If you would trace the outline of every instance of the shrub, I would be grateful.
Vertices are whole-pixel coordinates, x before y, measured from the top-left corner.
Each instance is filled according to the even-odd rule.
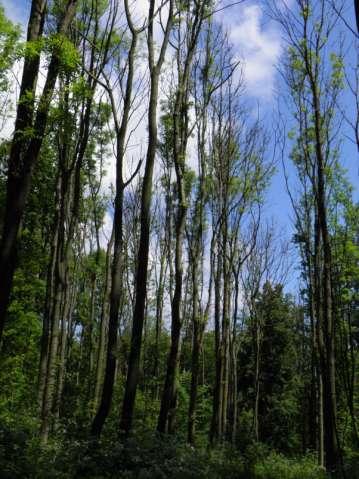
[[[255,479],[325,479],[325,473],[316,463],[314,459],[310,456],[298,459],[289,459],[280,454],[275,453],[271,453],[266,459],[259,462],[254,466]]]

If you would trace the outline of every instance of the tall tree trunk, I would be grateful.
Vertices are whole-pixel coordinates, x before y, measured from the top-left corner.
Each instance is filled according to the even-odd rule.
[[[239,277],[241,264],[239,260],[239,263],[237,267],[233,267],[234,279],[234,300],[233,323],[231,346],[231,356],[232,378],[232,415],[231,438],[232,444],[236,444],[237,433],[238,411],[238,389],[237,356],[237,327],[239,303]]]
[[[6,191],[5,211],[0,249],[0,276],[2,280],[2,286],[0,290],[0,343],[4,326],[7,309],[9,302],[15,268],[18,236],[21,229],[21,224],[31,183],[32,172],[39,155],[46,128],[49,108],[60,67],[60,62],[58,57],[59,51],[55,50],[50,61],[44,88],[38,104],[35,120],[33,122],[35,93],[39,68],[40,55],[30,55],[25,59],[19,99],[32,98],[28,101],[20,101],[18,105],[15,126],[15,131],[11,147],[10,153]],[[29,22],[27,40],[34,42],[41,38],[45,13],[46,1],[40,0],[33,0]],[[77,0],[69,0],[58,30],[59,34],[66,35],[69,26],[75,14]],[[34,132],[30,140],[22,132],[33,128]]]
[[[324,435],[325,461],[326,467],[329,471],[337,469],[340,464],[340,453],[338,441],[337,426],[336,421],[337,413],[335,375],[335,325],[333,315],[332,292],[332,286],[331,282],[332,274],[332,257],[330,240],[327,223],[325,184],[324,161],[321,142],[321,119],[319,102],[316,83],[312,83],[314,107],[316,140],[317,172],[317,187],[316,196],[318,216],[318,225],[321,236],[323,249],[323,272],[321,284],[323,292],[323,321],[322,325],[324,338],[324,349],[321,356],[323,380]]]
[[[60,169],[57,176],[55,202],[55,217],[53,225],[53,231],[51,245],[50,249],[51,259],[48,269],[46,288],[46,293],[44,310],[43,325],[41,341],[40,358],[38,382],[38,399],[39,411],[41,415],[46,379],[47,363],[49,351],[50,329],[53,301],[54,297],[55,277],[56,260],[58,256],[59,238],[60,205],[62,178]]]
[[[58,217],[55,217],[55,228],[54,235],[57,239],[56,244],[56,257],[54,267],[54,284],[51,288],[53,295],[51,307],[49,342],[48,350],[42,352],[47,353],[45,385],[43,389],[40,435],[43,443],[47,442],[52,423],[59,363],[58,358],[58,352],[61,321],[68,320],[62,315],[67,309],[61,306],[66,297],[66,291],[68,287],[69,275],[69,264],[72,253],[72,243],[78,223],[81,195],[81,179],[82,165],[89,137],[90,119],[95,83],[92,83],[91,95],[84,100],[78,137],[74,151],[70,152],[72,129],[71,119],[66,118],[60,131],[59,154],[60,184],[59,211]],[[66,89],[63,101],[63,111],[67,112],[69,108],[69,95]],[[42,335],[46,335],[45,328]]]
[[[193,322],[193,339],[192,350],[191,373],[191,380],[190,399],[188,415],[188,423],[187,440],[189,444],[194,444],[195,442],[196,410],[197,402],[200,365],[200,356],[202,345],[205,322],[198,317]],[[196,315],[200,314],[197,310]]]
[[[27,159],[23,157],[28,141],[23,132],[32,126],[34,110],[35,96],[40,60],[40,51],[36,54],[25,57],[15,124],[15,131],[11,146],[8,170],[7,192],[3,225],[0,248],[0,276],[2,280],[2,285],[0,289],[0,345],[12,286],[12,282],[16,264],[16,246],[18,233],[27,195],[26,178],[30,173]],[[27,33],[27,42],[35,42],[42,37],[45,18],[46,0],[33,0],[31,7]]]
[[[213,406],[211,427],[210,434],[210,441],[213,446],[222,436],[222,424],[221,420],[222,416],[222,393],[221,382],[223,374],[222,359],[222,354],[221,350],[222,346],[221,341],[220,312],[221,281],[222,267],[221,256],[220,258],[219,254],[217,247],[217,263],[214,282],[215,307],[214,311],[215,331],[215,364],[216,370],[214,391],[213,394]]]
[[[63,310],[61,314],[62,318],[61,323],[61,337],[58,370],[58,377],[57,381],[54,405],[54,414],[55,424],[58,422],[61,415],[61,405],[66,373],[66,361],[68,353],[68,346],[69,332],[74,305],[74,301],[76,297],[73,290],[76,290],[76,284],[70,285],[68,280],[64,299],[63,300]]]
[[[159,376],[159,356],[160,352],[159,347],[160,338],[162,330],[163,302],[164,304],[164,292],[166,272],[167,267],[166,256],[166,246],[164,246],[162,250],[160,249],[161,258],[160,263],[160,271],[157,288],[156,303],[156,313],[155,336],[155,345],[154,362],[153,371],[154,377],[158,382]],[[159,387],[156,383],[155,390],[155,397],[158,397],[159,393]]]
[[[139,379],[139,370],[147,288],[148,263],[150,234],[150,225],[152,190],[152,179],[157,146],[157,111],[159,78],[167,47],[172,26],[174,1],[170,0],[167,23],[157,64],[154,59],[154,49],[153,26],[155,11],[155,1],[151,0],[149,5],[148,28],[147,32],[148,58],[150,73],[150,96],[148,114],[148,123],[149,137],[144,176],[142,180],[139,248],[137,258],[137,265],[135,289],[135,304],[132,327],[129,360],[120,427],[127,434],[131,431],[137,386]]]
[[[118,317],[121,300],[122,290],[122,269],[123,243],[122,232],[123,210],[123,186],[121,177],[121,185],[117,179],[117,187],[115,203],[114,230],[114,255],[112,267],[110,301],[110,307],[106,361],[105,375],[103,385],[100,405],[94,418],[91,429],[91,434],[96,437],[100,436],[104,424],[110,410],[112,399],[114,385],[116,366],[116,356],[118,325]]]
[[[261,330],[260,319],[257,311],[254,312],[255,330],[254,332],[255,336],[255,360],[254,383],[254,390],[255,396],[254,401],[253,424],[254,436],[257,443],[259,440],[259,410],[260,388],[260,352],[261,334]]]
[[[202,343],[201,332],[201,322],[199,317],[200,313],[199,308],[198,267],[198,248],[196,248],[195,255],[191,258],[192,264],[192,321],[193,331],[192,350],[191,373],[191,379],[190,400],[188,414],[188,421],[187,440],[189,444],[194,444],[195,426],[195,416],[197,396],[199,374],[201,341]]]
[[[315,450],[317,442],[317,409],[318,411],[317,397],[319,368],[316,326],[315,301],[314,284],[312,268],[311,263],[310,252],[307,256],[308,269],[309,283],[308,287],[309,301],[310,329],[311,339],[311,377],[310,381],[309,424],[309,444],[312,449]]]
[[[47,368],[41,418],[40,436],[43,444],[47,443],[50,430],[52,424],[51,421],[53,409],[53,403],[56,385],[57,375],[57,360],[60,332],[61,308],[61,302],[64,296],[65,278],[64,266],[61,260],[59,261],[56,270],[56,291],[54,301],[53,312],[51,320],[51,325],[49,347],[49,352],[47,362]]]
[[[159,432],[165,432],[167,427],[168,432],[173,432],[173,427],[176,403],[177,389],[177,381],[181,330],[184,314],[181,310],[182,298],[183,270],[183,243],[188,203],[185,188],[185,174],[187,147],[189,133],[188,118],[188,103],[193,56],[196,49],[199,34],[204,16],[206,2],[198,2],[193,6],[188,5],[187,15],[184,36],[186,40],[186,45],[182,61],[180,52],[182,45],[178,45],[177,51],[178,83],[176,87],[175,101],[172,114],[173,128],[173,154],[176,178],[178,201],[176,220],[175,243],[175,288],[172,303],[171,344],[167,367],[165,383],[157,427]],[[197,371],[197,376],[199,358],[195,358]],[[186,307],[186,300],[183,306]]]
[[[106,255],[105,274],[105,281],[101,313],[99,341],[97,355],[96,375],[94,393],[93,411],[96,412],[99,404],[101,389],[103,385],[104,372],[105,368],[106,336],[108,328],[110,295],[111,287],[111,258],[114,241],[114,228],[112,228],[111,237],[108,243]]]
[[[230,312],[230,272],[228,267],[227,236],[227,221],[223,221],[224,228],[223,241],[223,299],[222,322],[222,361],[223,367],[222,382],[221,386],[222,390],[222,420],[221,418],[222,426],[222,440],[226,440],[227,436],[228,403],[229,383],[229,363],[230,365],[229,348],[230,318],[229,316]]]
[[[183,270],[182,247],[187,208],[185,204],[183,180],[179,177],[178,186],[181,189],[179,210],[176,225],[175,244],[176,242],[175,253],[175,288],[172,306],[171,341],[170,353],[168,359],[166,376],[157,427],[158,432],[172,432],[169,427],[170,419],[173,424],[176,403],[178,366],[180,350],[180,337],[182,322],[181,313]]]
[[[120,123],[118,120],[116,105],[112,90],[108,88],[115,125],[117,140],[116,165],[116,190],[114,220],[114,255],[112,267],[110,302],[110,309],[105,374],[100,405],[91,427],[91,434],[96,437],[100,436],[105,421],[109,413],[111,405],[113,393],[116,369],[116,356],[118,321],[119,310],[123,299],[123,286],[122,282],[123,276],[123,210],[124,190],[126,186],[123,177],[123,164],[126,146],[126,141],[128,125],[132,102],[132,93],[138,33],[133,26],[128,8],[128,1],[125,2],[126,15],[131,34],[131,44],[128,56],[128,72],[123,109],[123,115]]]

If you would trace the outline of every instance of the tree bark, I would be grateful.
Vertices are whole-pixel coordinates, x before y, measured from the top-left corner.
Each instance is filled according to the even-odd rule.
[[[108,88],[115,124],[117,140],[116,165],[116,190],[114,220],[114,255],[112,267],[110,301],[110,307],[107,350],[106,355],[106,366],[100,405],[91,427],[91,434],[96,437],[100,436],[104,424],[110,410],[112,399],[114,386],[116,367],[116,356],[118,321],[119,310],[123,297],[123,286],[122,282],[123,276],[123,210],[124,190],[126,186],[123,177],[123,164],[126,146],[126,139],[129,119],[132,101],[132,93],[138,33],[133,27],[129,11],[127,2],[125,2],[126,14],[131,33],[131,44],[128,56],[128,72],[124,102],[123,113],[121,124],[118,120],[116,112],[116,106],[112,91]]]
[[[93,409],[96,413],[99,404],[101,389],[103,385],[104,373],[105,368],[106,336],[108,328],[109,316],[109,308],[111,285],[111,266],[110,268],[112,252],[114,241],[114,228],[112,228],[111,237],[108,243],[106,255],[105,276],[105,281],[101,313],[99,342],[98,346],[97,357],[96,376],[94,394],[94,400]]]
[[[29,98],[29,101],[20,101],[18,106],[15,124],[15,131],[10,152],[6,193],[4,222],[0,250],[0,276],[2,280],[2,286],[0,290],[0,342],[1,339],[15,271],[18,236],[21,229],[21,224],[31,183],[32,173],[40,152],[46,128],[49,108],[60,67],[60,62],[58,57],[59,51],[55,51],[51,58],[43,91],[39,103],[34,122],[33,121],[35,93],[39,68],[39,55],[31,56],[25,60],[19,99]],[[45,12],[46,1],[34,0],[32,4],[29,23],[27,41],[35,41],[41,38]],[[77,0],[69,0],[59,27],[58,34],[66,35],[69,26],[75,14]],[[30,140],[24,132],[29,132],[33,129]]]
[[[220,319],[220,307],[221,285],[222,263],[217,249],[217,263],[214,282],[215,306],[214,314],[215,326],[215,364],[216,368],[215,383],[213,395],[213,406],[211,427],[210,434],[210,441],[213,446],[222,436],[222,424],[221,420],[222,416],[222,392],[221,383],[223,374],[222,359],[222,353]]]
[[[0,345],[12,286],[13,277],[16,265],[16,246],[18,233],[28,190],[26,178],[31,172],[29,159],[23,157],[29,141],[23,133],[31,128],[33,121],[35,97],[40,61],[40,51],[37,54],[25,57],[19,99],[15,123],[15,131],[11,146],[8,170],[7,192],[2,234],[0,248],[0,276],[2,280],[2,285],[0,289]],[[27,33],[27,42],[35,42],[42,37],[46,6],[46,0],[33,0],[31,7]]]
[[[137,265],[135,291],[135,301],[131,337],[131,343],[127,375],[120,427],[127,435],[131,431],[137,386],[139,379],[139,371],[143,329],[147,289],[147,282],[150,230],[150,225],[152,190],[152,180],[157,144],[157,111],[159,78],[167,47],[170,33],[172,26],[174,1],[170,0],[168,18],[163,41],[160,49],[159,60],[155,64],[154,55],[153,27],[155,2],[151,0],[149,5],[148,26],[147,32],[148,58],[150,73],[150,95],[148,115],[148,121],[149,137],[144,175],[142,183],[140,225],[140,238],[137,259]]]

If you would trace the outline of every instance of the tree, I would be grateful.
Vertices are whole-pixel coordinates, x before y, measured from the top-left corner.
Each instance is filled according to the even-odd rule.
[[[10,73],[15,61],[20,33],[20,29],[6,18],[3,7],[0,6],[0,50],[1,54],[0,69],[0,97],[2,116],[0,131],[4,128],[7,119],[11,112],[11,100],[10,102],[11,82]]]
[[[159,78],[164,60],[174,17],[174,0],[169,1],[167,22],[164,30],[164,34],[157,62],[155,58],[154,37],[154,23],[156,15],[155,8],[155,0],[150,0],[147,22],[147,38],[148,64],[150,75],[150,94],[148,112],[148,122],[149,134],[144,176],[142,181],[141,202],[140,235],[137,263],[135,294],[135,305],[133,317],[129,362],[120,428],[128,434],[132,426],[133,415],[139,372],[139,366],[144,318],[147,287],[147,276],[149,247],[150,213],[152,194],[152,178],[157,146],[157,109],[159,82]]]
[[[284,7],[285,14],[276,9],[275,13],[290,40],[289,57],[289,65],[286,76],[291,95],[297,108],[295,118],[299,122],[301,135],[298,139],[302,147],[295,150],[294,159],[299,168],[305,167],[300,174],[306,175],[309,179],[314,197],[315,218],[314,227],[315,242],[314,265],[314,296],[316,320],[318,325],[318,343],[321,375],[323,383],[323,415],[325,466],[329,471],[340,466],[340,447],[338,443],[336,387],[335,380],[335,342],[336,320],[333,303],[332,248],[329,227],[328,201],[329,197],[329,171],[335,167],[335,149],[332,144],[333,140],[332,132],[335,127],[335,106],[342,84],[342,63],[340,55],[331,54],[331,72],[326,76],[324,61],[328,39],[336,19],[328,19],[326,2],[321,2],[317,5],[307,2],[297,2],[298,13],[301,19],[299,25],[293,17],[294,13],[288,7]]]
[[[175,224],[175,277],[174,294],[172,302],[171,347],[169,355],[165,382],[157,428],[159,432],[173,432],[173,426],[177,397],[177,380],[180,345],[180,336],[182,324],[181,311],[183,276],[183,245],[188,204],[188,193],[185,185],[187,145],[190,131],[189,118],[189,99],[192,64],[196,49],[204,17],[207,12],[209,2],[204,1],[193,4],[189,3],[185,8],[179,10],[179,21],[174,33],[177,40],[177,44],[172,43],[176,51],[177,75],[177,83],[175,88],[171,122],[172,129],[171,134],[173,158],[176,175],[177,209]]]
[[[36,110],[35,106],[35,96],[40,63],[40,47],[45,17],[46,0],[33,0],[28,25],[27,39],[28,45],[38,47],[33,51],[27,52],[25,58],[14,132],[9,158],[6,197],[4,212],[3,229],[0,248],[0,276],[2,277],[3,285],[0,291],[0,342],[2,336],[16,265],[16,257],[17,239],[20,228],[31,183],[32,173],[41,149],[47,122],[50,103],[60,69],[65,59],[60,56],[64,46],[71,49],[71,44],[66,38],[67,32],[75,14],[77,0],[69,0],[61,14],[56,35],[53,42],[53,50],[48,69],[44,87]]]
[[[111,276],[110,303],[109,322],[105,374],[100,405],[92,425],[91,432],[94,436],[99,436],[110,408],[112,398],[116,364],[115,350],[117,341],[118,318],[123,289],[122,285],[123,271],[123,207],[124,189],[136,174],[141,163],[130,180],[126,183],[123,177],[123,170],[129,121],[133,100],[133,89],[136,51],[138,36],[140,31],[136,29],[132,21],[128,3],[125,0],[125,10],[128,26],[131,33],[131,42],[127,57],[128,69],[124,95],[122,117],[119,121],[114,93],[106,77],[106,89],[110,99],[116,135],[116,192],[114,206],[114,252]]]
[[[65,85],[69,85],[71,79],[67,72],[61,73],[59,81],[64,83],[60,96],[58,129],[60,138],[59,145],[59,167],[57,185],[57,210],[54,220],[51,260],[49,267],[48,292],[42,342],[42,353],[40,361],[39,390],[41,417],[41,435],[43,443],[47,442],[56,395],[61,398],[63,383],[64,366],[66,350],[65,342],[71,294],[70,281],[70,266],[72,251],[72,243],[78,227],[83,184],[82,177],[86,155],[91,152],[90,137],[90,130],[100,123],[100,129],[106,121],[106,116],[100,120],[93,115],[94,97],[97,85],[97,81],[108,59],[113,24],[109,23],[108,28],[101,32],[97,26],[102,13],[95,4],[88,17],[84,27],[93,34],[93,42],[102,44],[101,50],[91,46],[87,57],[85,53],[86,43],[81,39],[84,52],[82,56],[83,62],[79,70],[80,75],[88,69],[91,73],[79,79],[80,88],[73,87],[71,96]],[[60,371],[58,367],[59,343],[62,349],[60,356]],[[72,136],[77,126],[79,132],[76,138]]]

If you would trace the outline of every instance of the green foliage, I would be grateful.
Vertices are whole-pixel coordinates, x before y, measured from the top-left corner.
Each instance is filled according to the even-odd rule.
[[[43,50],[45,45],[45,40],[42,38],[39,39],[23,42],[19,47],[17,51],[18,55],[18,57],[22,57],[30,59],[33,59],[39,56]]]
[[[247,334],[242,340],[242,345],[239,351],[239,381],[243,395],[240,404],[241,416],[239,422],[240,427],[239,440],[242,446],[250,441],[253,424],[253,412],[255,376],[255,347],[256,327],[260,332],[259,394],[259,432],[260,440],[273,448],[292,454],[300,445],[300,437],[296,427],[297,421],[301,414],[299,402],[299,388],[300,380],[297,369],[297,353],[298,349],[297,320],[299,311],[295,306],[291,298],[284,295],[281,285],[273,286],[266,282],[258,299],[256,307],[256,317],[248,317],[247,322]]]
[[[13,429],[6,426],[1,421],[0,426],[0,475],[2,479],[17,479],[30,478],[35,471],[31,461],[27,454],[28,443],[29,439],[29,430],[19,428]],[[40,451],[36,451],[38,455]]]
[[[163,325],[160,337],[156,339],[153,291],[157,286],[157,276],[148,290],[138,389],[136,399],[133,436],[129,438],[118,437],[118,416],[123,397],[131,341],[130,334],[133,309],[132,287],[134,279],[137,224],[128,222],[132,212],[126,203],[124,210],[124,295],[121,304],[118,346],[113,353],[118,358],[113,404],[100,442],[89,440],[89,428],[94,412],[93,394],[105,281],[105,252],[96,248],[109,202],[102,181],[114,133],[107,130],[113,118],[108,101],[103,102],[87,77],[80,74],[78,46],[63,35],[51,34],[44,40],[25,43],[17,50],[18,28],[9,23],[0,7],[0,93],[7,85],[7,72],[19,54],[29,58],[56,55],[61,65],[57,92],[51,103],[48,127],[34,175],[20,236],[17,270],[0,359],[0,477],[5,479],[30,478],[46,479],[97,478],[154,478],[321,479],[325,475],[311,455],[298,458],[299,452],[308,449],[302,429],[306,426],[301,400],[306,397],[306,370],[301,365],[309,356],[306,349],[309,338],[302,310],[283,291],[283,286],[266,283],[256,298],[254,311],[244,319],[243,326],[236,337],[238,382],[238,434],[231,446],[225,442],[218,447],[208,448],[216,370],[215,337],[210,316],[201,351],[196,417],[196,449],[185,444],[191,381],[192,326],[190,321],[191,285],[186,281],[181,354],[177,385],[176,433],[168,437],[155,434],[170,342],[168,325],[171,270],[165,272]],[[261,127],[247,128],[240,118],[241,100],[233,102],[233,116],[226,118],[225,96],[232,90],[223,84],[213,95],[208,114],[201,178],[187,166],[185,153],[179,161],[190,209],[196,190],[204,184],[203,212],[189,221],[208,223],[216,213],[221,226],[228,222],[228,241],[232,241],[236,219],[263,200],[263,191],[271,177],[260,138]],[[65,178],[76,166],[73,161],[82,145],[77,144],[84,107],[89,99],[93,101],[87,143],[79,177],[80,214],[73,238],[66,238],[72,216],[73,203],[66,197],[66,218],[58,235],[71,240],[69,267],[74,305],[70,322],[64,314],[60,325],[69,327],[63,397],[59,419],[51,432],[49,444],[43,448],[38,441],[37,379],[47,277],[51,260],[53,233],[57,210],[54,194],[58,177]],[[352,190],[338,166],[339,148],[333,148],[328,155],[325,177],[336,204],[329,212],[335,280],[335,307],[352,314],[352,325],[341,316],[336,324],[344,339],[337,346],[340,358],[346,354],[348,331],[352,326],[355,349],[353,356],[357,360],[359,256],[357,232],[359,209],[351,200]],[[302,39],[298,49],[290,48],[288,54],[294,100],[306,100],[298,106],[297,118],[305,117],[305,131],[298,135],[294,129],[287,135],[293,143],[291,158],[302,177],[311,163],[315,164],[316,128],[311,103],[308,66],[298,51],[306,48],[315,66],[323,60]],[[73,31],[78,41],[90,19],[83,52],[87,62],[90,45],[100,46],[104,39],[97,33],[105,24],[106,0],[84,0]],[[173,166],[174,130],[173,93],[163,105],[158,148],[168,176],[160,179],[174,197],[177,186],[168,183]],[[195,73],[203,84],[189,94],[201,93],[204,103],[208,100],[209,92],[227,74],[215,50],[224,47],[217,34],[209,42],[209,61]],[[129,38],[126,32],[116,31],[110,39],[109,72],[122,74],[116,87],[124,85],[127,73],[122,68],[126,60]],[[255,389],[255,338],[257,324],[259,331],[259,442],[253,442],[253,409]],[[343,60],[339,55],[331,54],[330,74],[325,85],[335,91],[343,87]],[[3,208],[8,144],[3,142],[0,153],[0,208]],[[46,29],[54,32],[52,21],[61,17],[65,2],[56,0],[49,5]],[[321,139],[330,136],[330,119],[334,113],[332,104],[319,120]],[[340,434],[350,443],[343,395],[339,395]],[[349,449],[347,453],[349,477],[354,478],[358,456]],[[170,230],[159,242],[166,242],[166,259],[172,261],[172,239]],[[207,276],[206,252],[210,246],[210,235],[203,234],[203,267]],[[232,366],[231,362],[229,388],[229,422],[232,416]],[[61,184],[62,192],[76,190],[76,181]],[[312,12],[305,6],[300,13],[305,21],[311,20]],[[195,2],[179,2],[177,6],[184,10],[194,8]],[[34,94],[26,93],[19,102],[35,102]],[[128,195],[138,201],[137,184]],[[35,131],[30,127],[21,133],[31,138]],[[214,269],[221,274],[220,261],[213,261]],[[205,281],[199,281],[201,292],[205,298]],[[297,234],[296,240],[301,246],[306,238]],[[214,233],[213,228],[203,226],[203,233]],[[220,239],[213,252],[221,251]],[[190,254],[184,254],[186,270]],[[222,94],[220,105],[214,99]],[[215,2],[208,1],[208,12]],[[226,204],[228,212],[219,211]],[[151,256],[151,266],[158,259]],[[117,65],[111,57],[120,58]],[[238,261],[245,251],[238,252]],[[171,221],[174,211],[168,211]]]
[[[333,88],[341,89],[344,88],[345,75],[344,72],[344,65],[343,58],[339,55],[333,53],[330,55],[330,59],[332,70],[331,84]]]
[[[11,305],[9,312],[9,326],[5,329],[2,348],[0,358],[1,363],[0,376],[0,423],[14,425],[33,425],[36,421],[36,401],[34,402],[36,395],[38,355],[38,348],[41,335],[41,325],[38,316],[33,312],[27,312],[19,302],[15,301]]]
[[[6,18],[4,9],[0,3],[0,91],[4,91],[8,88],[9,84],[8,71],[15,60],[17,44],[20,34],[20,29],[18,25],[14,25],[11,21]]]
[[[46,50],[50,53],[55,53],[60,61],[62,69],[66,72],[70,72],[74,70],[77,66],[80,58],[79,53],[74,44],[64,35],[57,33],[48,38],[46,46]]]
[[[190,194],[192,190],[195,183],[196,178],[196,174],[195,171],[189,168],[186,168],[184,173],[185,193],[187,198]]]
[[[180,442],[173,437],[164,437],[147,433],[140,436],[122,440],[115,436],[96,441],[73,440],[62,442],[53,441],[45,447],[41,447],[28,429],[12,429],[0,426],[0,466],[2,479],[156,479],[308,479],[329,479],[317,464],[314,457],[308,456],[297,459],[289,459],[279,454],[263,450],[256,463],[249,467],[248,456],[240,456],[238,452],[228,447],[222,447],[209,450],[193,448]],[[347,470],[351,479],[357,479],[357,457],[353,456]],[[260,451],[257,445],[256,454]]]
[[[326,476],[324,472],[316,463],[315,458],[310,457],[306,457],[298,459],[289,459],[277,453],[272,453],[264,460],[255,465],[254,470],[254,478],[259,479],[325,479]]]
[[[80,75],[76,77],[73,81],[70,86],[70,91],[74,96],[76,98],[91,98],[93,95],[93,91],[89,87],[85,77]]]

